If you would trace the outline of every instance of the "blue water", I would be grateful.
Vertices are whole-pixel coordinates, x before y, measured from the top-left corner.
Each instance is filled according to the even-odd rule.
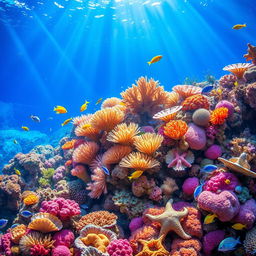
[[[126,0],[104,0],[100,1],[76,0],[26,0],[22,1],[0,0],[0,83],[1,87],[0,100],[0,129],[19,129],[23,125],[46,134],[50,134],[60,129],[60,125],[65,119],[79,115],[79,108],[86,99],[90,102],[87,113],[100,108],[94,104],[98,98],[103,97],[117,96],[141,76],[153,77],[161,82],[167,90],[177,84],[182,84],[187,77],[193,80],[203,80],[209,73],[217,78],[226,73],[221,69],[226,65],[245,61],[243,55],[246,51],[248,42],[256,45],[256,6],[254,0]],[[56,115],[53,111],[54,105],[63,105],[68,109],[68,113],[64,115]],[[154,55],[163,55],[163,60],[148,67],[147,63]],[[41,119],[41,123],[36,123],[29,119],[30,114],[38,115]],[[240,30],[233,30],[232,25],[246,23],[247,27]]]

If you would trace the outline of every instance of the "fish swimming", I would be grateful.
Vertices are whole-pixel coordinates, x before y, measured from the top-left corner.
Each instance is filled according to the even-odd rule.
[[[231,226],[231,227],[236,230],[241,230],[247,227],[246,226],[246,225],[239,223],[237,223]]]
[[[1,229],[5,228],[8,223],[8,220],[6,219],[0,219],[0,229]]]
[[[73,165],[72,164],[72,160],[67,160],[64,165],[67,166]]]
[[[21,128],[25,131],[29,131],[30,129],[26,126],[22,126]]]
[[[15,174],[20,176],[21,174],[21,172],[16,168],[14,168]]]
[[[154,57],[148,62],[146,62],[150,65],[157,62],[161,60],[163,56],[162,55],[158,55]]]
[[[104,98],[100,98],[96,101],[95,105],[98,105],[103,99]]]
[[[223,182],[225,182],[225,184],[229,185],[231,183],[230,179],[227,179]]]
[[[57,112],[55,113],[58,114],[63,114],[67,113],[67,109],[65,107],[61,106],[57,106],[55,107],[54,107],[53,111]]]
[[[91,124],[86,124],[82,126],[82,129],[86,129],[91,127]]]
[[[128,177],[129,180],[134,179],[136,179],[140,177],[143,173],[143,171],[139,170],[138,170],[134,172]]]
[[[38,116],[32,115],[29,117],[35,122],[40,122],[40,118]]]
[[[67,125],[69,123],[71,123],[69,122],[73,119],[71,118],[67,119],[60,125],[62,126]]]
[[[13,141],[14,144],[18,144],[18,142],[15,138]]]
[[[236,24],[238,25],[234,25],[232,28],[232,29],[237,30],[241,29],[246,27],[246,24]]]
[[[209,173],[219,168],[215,165],[206,165],[199,171],[205,173]]]
[[[217,218],[217,215],[215,214],[209,214],[205,217],[204,222],[204,224],[210,224],[214,222],[215,218]]]
[[[21,211],[20,214],[22,217],[26,218],[30,218],[33,214],[28,210],[23,210],[25,211]]]
[[[110,175],[110,172],[107,167],[103,166],[101,168],[104,172],[105,174]]]
[[[199,195],[200,195],[203,190],[203,188],[204,184],[202,184],[197,187],[196,188],[194,191],[194,198],[196,201]]]
[[[86,110],[88,106],[89,102],[88,101],[84,101],[86,102],[80,107],[80,112],[82,112]]]
[[[11,228],[12,229],[20,225],[21,224],[16,223],[12,225]]]
[[[205,87],[204,87],[201,92],[201,94],[206,94],[210,92],[214,89],[214,86],[210,85],[209,85]]]
[[[239,240],[239,238],[236,239],[232,237],[228,237],[221,241],[218,247],[218,251],[220,251],[224,252],[234,250],[237,245],[242,243]]]
[[[89,206],[87,204],[84,204],[80,205],[81,208],[87,210],[85,209],[89,209]]]

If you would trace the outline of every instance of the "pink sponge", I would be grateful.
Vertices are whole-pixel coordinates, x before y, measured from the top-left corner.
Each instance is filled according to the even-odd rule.
[[[184,182],[182,186],[182,189],[185,194],[190,196],[193,195],[194,191],[195,190],[198,185],[199,187],[199,179],[195,177],[191,178],[187,178]]]
[[[52,251],[51,255],[54,256],[71,256],[71,253],[68,247],[62,245],[58,245],[60,246],[55,247]]]
[[[203,238],[203,250],[206,256],[211,255],[212,250],[219,245],[220,242],[224,239],[225,233],[225,232],[221,230],[218,230],[207,233]]]
[[[214,144],[210,146],[205,152],[205,156],[210,159],[214,160],[221,156],[222,152],[221,147],[218,145]]]
[[[192,123],[188,125],[190,126],[189,127],[185,135],[185,139],[188,144],[189,144],[190,148],[197,150],[200,150],[204,148],[206,144],[206,134],[204,129]]]
[[[63,230],[56,232],[53,237],[53,240],[55,240],[54,245],[55,246],[63,245],[69,247],[73,244],[75,238],[74,234],[71,230],[67,229],[63,229]]]
[[[129,228],[131,232],[132,233],[143,226],[144,222],[143,224],[143,218],[141,217],[135,217],[137,218],[133,218],[130,223],[129,226]]]
[[[132,256],[133,252],[132,247],[130,245],[128,240],[126,239],[117,239],[119,240],[114,240],[108,245],[107,250],[108,254],[111,256]]]
[[[239,201],[236,195],[233,193],[229,191],[224,191],[219,194],[216,194],[209,191],[204,191],[199,195],[198,200],[198,207],[202,209],[216,214],[220,220],[224,222],[229,221],[234,218],[234,217],[239,211],[240,206]]]
[[[40,212],[46,212],[52,214],[56,216],[62,220],[66,220],[81,213],[79,205],[76,202],[72,200],[62,198],[58,198],[53,200],[47,201],[43,201],[41,205]]]

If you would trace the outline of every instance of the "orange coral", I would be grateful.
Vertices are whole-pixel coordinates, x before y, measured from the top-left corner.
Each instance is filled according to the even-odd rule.
[[[110,241],[107,236],[106,236],[103,234],[87,234],[86,237],[83,237],[79,239],[87,246],[92,246],[99,250],[100,251],[104,253],[106,252],[106,247],[109,245]]]
[[[153,222],[145,215],[148,214],[156,216],[162,214],[164,211],[164,207],[160,207],[162,208],[147,208],[143,213],[143,217],[142,215],[143,221],[144,223],[148,225],[150,225],[154,227],[159,229],[160,231],[161,225],[161,224],[157,222]]]
[[[86,183],[90,180],[89,176],[85,167],[81,165],[77,165],[74,167],[75,168],[71,170],[71,173],[72,175],[77,177],[82,180]]]
[[[139,136],[136,136],[135,139],[134,144],[137,150],[148,155],[153,155],[158,149],[163,141],[163,136],[159,134],[150,133],[146,133]]]
[[[165,107],[169,107],[169,108],[174,106],[177,105],[180,99],[180,97],[178,93],[173,91],[171,92],[167,92],[167,98],[166,102]]]
[[[152,79],[148,80],[144,77],[141,77],[136,81],[137,85],[132,84],[132,87],[121,93],[121,95],[127,108],[131,110],[134,113],[142,114],[143,113],[147,113],[152,116],[152,113],[156,112],[160,105],[164,105],[168,103],[168,94],[161,85],[160,87],[158,82]]]
[[[76,126],[77,126],[84,121],[88,120],[88,118],[89,118],[93,115],[89,114],[87,115],[83,115],[76,117],[72,119],[72,123]]]
[[[76,136],[84,136],[92,140],[96,140],[98,139],[100,134],[100,130],[92,126],[90,122],[90,119],[82,121],[76,128],[75,131]]]
[[[244,58],[246,58],[246,61],[252,61],[253,64],[256,65],[256,46],[254,46],[249,43],[248,44],[247,43],[248,47],[247,51],[248,53],[244,55]]]
[[[73,153],[73,162],[87,164],[89,165],[96,156],[97,152],[98,152],[99,148],[98,144],[94,142],[85,142],[75,149]]]
[[[116,225],[117,216],[113,213],[106,211],[94,211],[96,212],[92,212],[83,216],[82,217],[79,221],[75,223],[75,228],[76,226],[77,231],[79,231],[87,225],[91,224],[105,228],[110,228]]]
[[[184,136],[188,129],[188,125],[184,121],[180,120],[170,120],[164,127],[164,135],[168,136],[168,137],[176,140],[180,139]]]
[[[199,240],[195,239],[181,240],[183,239],[175,239],[172,244],[171,249],[172,249],[170,255],[171,256],[201,256],[200,251],[202,247],[202,246]]]
[[[129,155],[122,159],[122,160],[119,165],[121,166],[119,167],[133,168],[131,169],[139,170],[143,171],[147,169],[151,169],[155,167],[159,167],[160,165],[160,163],[156,160],[155,159],[144,154],[139,152],[132,152],[134,153],[130,153]]]
[[[125,115],[123,111],[116,107],[112,107],[110,108],[106,108],[98,111],[93,114],[91,121],[92,126],[96,128],[97,129],[105,131],[111,131],[115,126],[123,121]]]
[[[218,108],[211,112],[210,121],[213,125],[222,125],[225,121],[228,116],[228,109],[224,107],[219,107],[221,108]]]
[[[24,192],[22,196],[23,198],[23,203],[26,205],[33,205],[37,203],[38,203],[39,199],[39,197],[35,192],[29,191],[31,193],[28,193],[28,194],[24,196]]]
[[[185,98],[195,95],[200,94],[202,90],[200,87],[198,87],[191,85],[177,85],[172,88],[176,93],[178,93],[182,98],[186,99]]]
[[[120,104],[121,103],[121,99],[116,97],[110,97],[112,98],[108,98],[102,102],[101,108],[104,109],[104,108],[113,107]]]
[[[128,126],[126,123],[123,123],[118,125],[108,134],[107,139],[107,140],[112,142],[121,144],[126,145],[132,145],[134,141],[135,136],[139,134],[140,130],[138,125],[134,123],[130,123]]]
[[[161,120],[165,122],[167,122],[175,118],[177,114],[182,108],[182,106],[174,106],[174,107],[163,110],[157,113],[153,116],[153,119],[156,119]]]
[[[238,63],[236,64],[232,64],[224,67],[223,69],[224,71],[228,71],[234,74],[238,79],[242,79],[245,71],[254,65],[250,64],[251,63]]]
[[[208,99],[204,96],[200,94],[196,95],[194,95],[187,98],[183,101],[182,106],[182,110],[184,111],[193,110],[201,108],[209,109],[210,104],[209,103]]]
[[[74,148],[74,147],[76,140],[73,139],[73,140],[65,142],[65,144],[63,144],[61,148],[64,150],[68,150]]]
[[[15,244],[19,244],[20,239],[25,235],[27,231],[27,227],[23,224],[21,224],[15,227],[10,230],[11,238],[12,242],[17,243]]]
[[[104,153],[102,157],[102,161],[103,165],[104,165],[108,166],[112,164],[116,164],[118,163],[133,150],[132,149],[130,146],[119,145],[115,145],[110,148]]]

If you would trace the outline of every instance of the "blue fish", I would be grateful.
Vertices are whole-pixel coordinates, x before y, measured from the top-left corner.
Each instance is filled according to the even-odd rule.
[[[201,94],[206,94],[210,92],[214,89],[214,86],[210,85],[209,85],[207,86],[206,86],[202,89]]]
[[[200,172],[209,173],[219,168],[215,165],[205,165],[200,171]]]
[[[196,201],[199,195],[200,195],[203,190],[203,188],[204,184],[202,184],[197,187],[196,188],[194,191],[194,198]]]
[[[235,187],[235,192],[237,193],[241,193],[243,189],[241,185],[240,187],[239,185]]]
[[[83,209],[89,209],[89,206],[87,204],[83,204],[79,206]]]
[[[224,252],[234,250],[237,245],[242,243],[239,240],[239,238],[236,239],[232,237],[229,237],[225,239],[220,242],[218,249],[218,251],[220,251]]]
[[[103,166],[100,168],[102,168],[105,174],[110,175],[110,172],[107,167]]]
[[[12,225],[11,228],[12,229],[20,225],[21,224],[16,223]]]
[[[29,218],[33,215],[30,211],[26,210],[25,210],[21,212],[20,211],[20,215],[25,218]]]
[[[8,223],[8,220],[6,219],[0,219],[0,229],[1,229],[5,228]]]

